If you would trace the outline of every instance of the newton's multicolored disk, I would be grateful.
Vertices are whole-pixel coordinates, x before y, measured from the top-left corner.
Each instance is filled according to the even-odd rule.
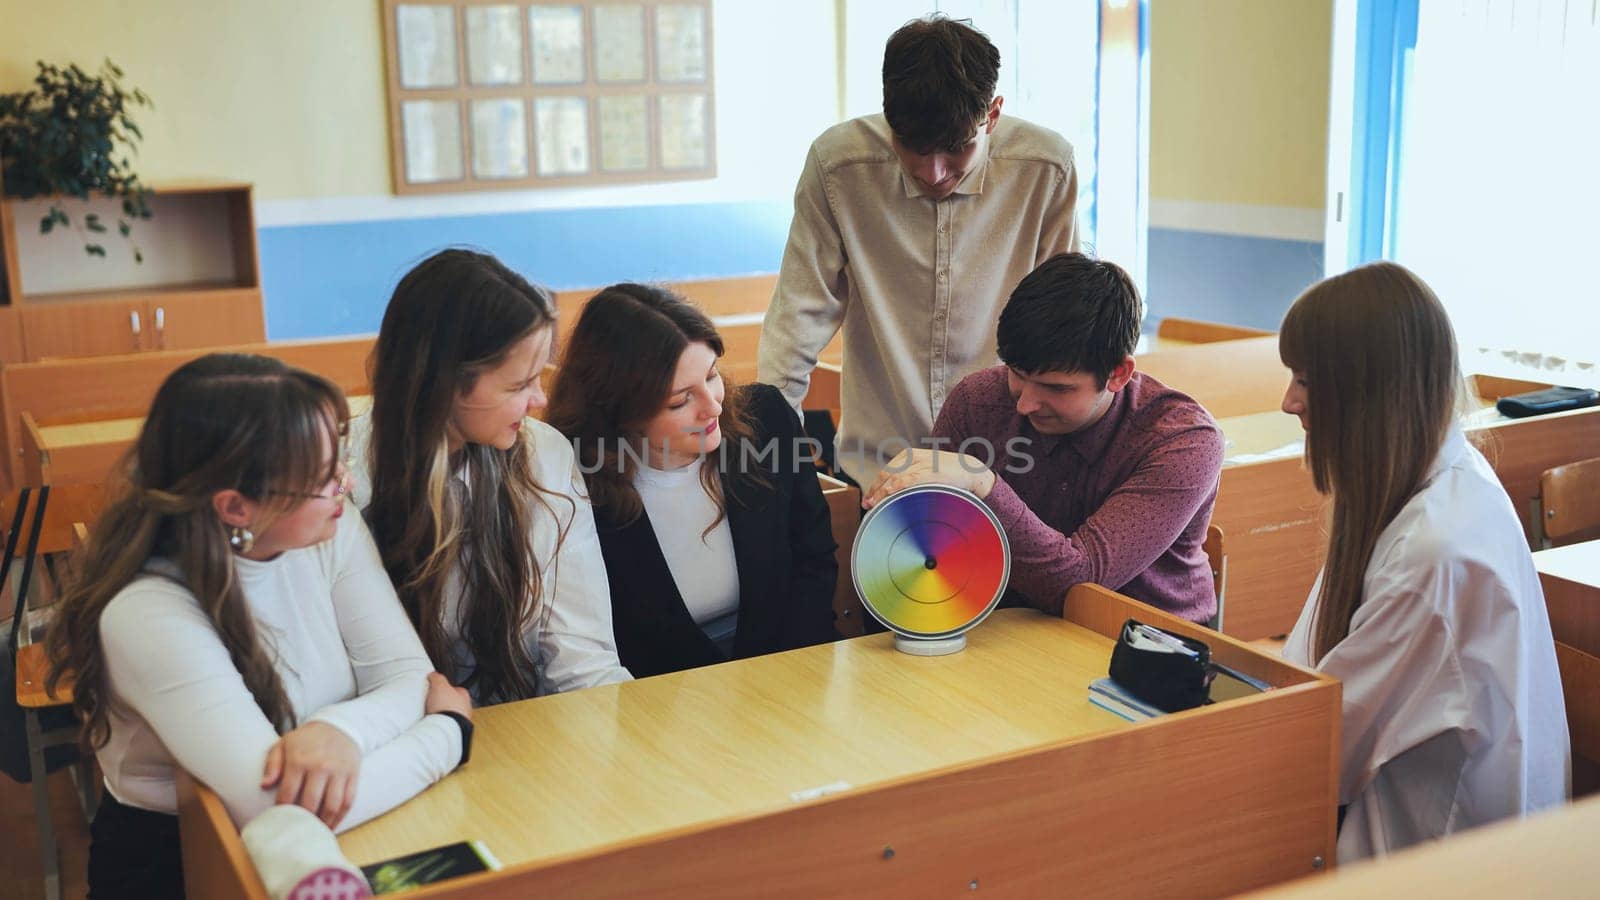
[[[931,639],[953,638],[974,626],[995,606],[1006,588],[1011,557],[1002,526],[985,504],[968,491],[942,485],[923,485],[893,494],[867,512],[856,535],[852,555],[852,575],[857,592],[870,613],[892,631],[904,637]]]

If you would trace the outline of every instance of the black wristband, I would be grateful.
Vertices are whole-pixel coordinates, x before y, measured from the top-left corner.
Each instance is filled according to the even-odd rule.
[[[454,721],[460,728],[462,749],[457,768],[463,766],[469,761],[474,730],[473,722],[465,716],[459,713],[451,711],[442,711],[438,714],[445,715]]]

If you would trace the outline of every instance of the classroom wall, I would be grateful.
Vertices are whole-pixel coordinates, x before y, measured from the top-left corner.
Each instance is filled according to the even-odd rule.
[[[379,0],[51,0],[0,0],[0,92],[26,88],[38,59],[92,68],[109,55],[156,103],[136,117],[146,136],[136,163],[149,182],[208,175],[254,182],[269,338],[277,339],[375,331],[388,293],[399,276],[426,253],[449,244],[477,245],[554,288],[593,286],[624,279],[690,279],[776,271],[787,231],[793,188],[811,138],[839,118],[838,5],[834,0],[723,0],[712,5],[718,177],[671,184],[402,197],[392,196]]]
[[[1172,314],[1274,329],[1298,292],[1321,277],[1332,15],[1332,0],[1153,0],[1150,7],[1150,167],[1149,300],[1152,320]]]

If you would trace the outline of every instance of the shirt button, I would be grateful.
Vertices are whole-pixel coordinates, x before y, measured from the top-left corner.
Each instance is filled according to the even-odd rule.
[[[942,283],[947,280],[947,272],[941,270],[938,274],[938,281]]]
[[[943,224],[940,224],[937,230],[940,235],[945,234],[947,230],[947,226]]]

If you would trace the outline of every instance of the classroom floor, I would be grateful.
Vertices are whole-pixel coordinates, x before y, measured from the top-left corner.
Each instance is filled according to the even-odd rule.
[[[0,872],[7,873],[0,880],[0,897],[4,900],[38,900],[44,896],[42,875],[39,863],[31,787],[0,776]],[[86,872],[89,840],[88,827],[77,801],[68,772],[63,770],[49,776],[53,815],[58,843],[64,900],[83,900],[87,895]]]

